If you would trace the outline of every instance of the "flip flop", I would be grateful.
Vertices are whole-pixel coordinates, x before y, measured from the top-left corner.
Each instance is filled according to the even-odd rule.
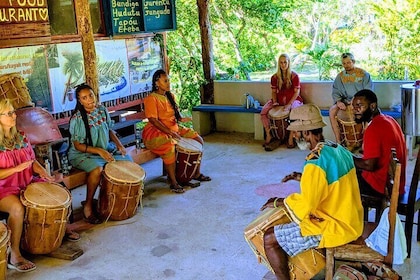
[[[178,185],[170,185],[170,190],[175,193],[184,193],[185,191],[185,190],[182,186]]]
[[[81,237],[80,236],[77,232],[71,231],[70,232],[66,232],[65,235],[66,240],[71,242],[75,242],[79,241]]]
[[[202,182],[205,181],[211,181],[211,178],[208,176],[206,176],[201,173],[200,174],[198,177],[192,179]]]
[[[7,267],[10,269],[15,270],[19,272],[28,272],[32,271],[36,269],[36,265],[28,260],[25,259],[25,260],[14,264],[10,263],[7,264]],[[27,264],[32,264],[32,267],[26,268],[27,269],[20,268]]]

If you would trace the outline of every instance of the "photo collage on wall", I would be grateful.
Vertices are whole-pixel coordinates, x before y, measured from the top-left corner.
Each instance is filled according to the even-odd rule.
[[[36,106],[42,107],[53,113],[58,113],[73,110],[76,104],[74,88],[85,81],[84,61],[81,42],[67,43],[4,49],[0,49],[0,76],[15,73],[20,74],[29,90],[32,101]],[[97,41],[95,45],[97,58],[97,67],[99,83],[99,96],[100,102],[109,101],[139,93],[151,91],[151,79],[154,71],[163,67],[163,57],[159,43],[154,41],[152,37],[137,39]]]

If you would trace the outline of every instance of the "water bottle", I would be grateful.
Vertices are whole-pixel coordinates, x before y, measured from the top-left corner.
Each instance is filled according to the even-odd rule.
[[[51,172],[50,163],[48,159],[49,158],[44,158],[44,166],[46,170],[48,175],[51,176]]]
[[[140,129],[136,127],[135,134],[136,149],[138,150],[142,148],[141,141]]]

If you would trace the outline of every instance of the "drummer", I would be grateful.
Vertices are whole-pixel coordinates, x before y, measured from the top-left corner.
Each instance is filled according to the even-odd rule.
[[[70,122],[71,145],[68,155],[70,163],[75,167],[88,173],[86,185],[87,189],[86,200],[83,204],[83,217],[85,221],[91,224],[100,224],[102,221],[95,209],[93,203],[94,196],[101,179],[103,167],[106,163],[116,160],[132,160],[130,156],[126,155],[126,150],[112,129],[113,124],[106,107],[98,103],[92,88],[86,84],[81,84],[75,89],[77,101],[75,109],[71,117]]]
[[[143,131],[143,141],[147,149],[158,155],[162,158],[170,183],[170,189],[176,193],[182,193],[185,191],[183,186],[179,185],[176,179],[176,160],[175,147],[176,141],[182,137],[191,138],[203,144],[203,139],[195,130],[177,124],[191,121],[191,118],[182,117],[178,109],[174,96],[170,91],[170,83],[169,78],[165,71],[161,69],[155,72],[152,79],[152,93],[144,99],[145,112],[148,122]],[[211,178],[202,174],[200,170],[199,164],[193,179],[200,181],[210,181]]]
[[[332,96],[334,104],[329,110],[329,116],[331,125],[335,136],[336,142],[341,144],[341,135],[339,126],[336,118],[338,114],[339,110],[346,110],[347,106],[351,104],[351,100],[356,92],[363,89],[373,89],[373,84],[369,73],[361,68],[355,67],[355,63],[356,61],[352,53],[343,53],[341,56],[341,62],[344,69],[335,78],[332,89]]]
[[[20,192],[25,190],[30,183],[40,181],[54,181],[54,177],[50,176],[41,164],[35,159],[35,155],[29,140],[23,132],[17,130],[16,125],[16,114],[11,102],[7,99],[1,99],[0,102],[0,211],[8,214],[7,223],[11,231],[10,248],[10,256],[8,260],[8,268],[16,270],[20,272],[28,272],[36,269],[35,264],[23,257],[20,251],[20,242],[23,229],[23,225],[25,209],[19,197]],[[81,236],[67,228],[66,233],[67,238],[71,237],[74,241],[78,240]]]
[[[261,120],[265,130],[266,138],[263,146],[267,145],[273,140],[270,132],[270,121],[268,115],[271,108],[278,106],[283,106],[284,111],[289,111],[293,108],[303,105],[303,100],[300,94],[300,80],[298,74],[291,70],[290,59],[287,54],[281,54],[278,59],[277,72],[271,76],[271,86],[272,96],[270,100],[268,100],[262,109],[261,114]],[[296,144],[293,139],[293,133],[291,132],[288,139],[287,148],[294,148]]]
[[[267,258],[278,280],[283,279],[289,279],[288,256],[295,256],[311,248],[323,248],[339,246],[355,240],[361,235],[363,228],[363,212],[357,180],[356,172],[351,153],[340,145],[323,143],[323,136],[322,127],[326,126],[322,118],[319,108],[312,104],[306,104],[292,110],[290,114],[291,123],[287,129],[301,131],[307,148],[311,149],[311,153],[307,156],[300,183],[301,192],[292,194],[285,198],[271,198],[262,206],[261,210],[270,207],[286,207],[292,219],[290,223],[271,227],[264,234],[264,247]]]

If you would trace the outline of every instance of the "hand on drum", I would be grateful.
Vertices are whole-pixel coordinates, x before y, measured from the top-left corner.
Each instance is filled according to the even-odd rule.
[[[284,198],[280,198],[274,197],[269,199],[268,199],[266,203],[260,208],[260,211],[262,211],[267,208],[274,208],[275,206],[278,207],[284,204],[283,203]],[[276,202],[276,205],[274,205],[274,202]]]
[[[170,136],[175,139],[179,139],[177,140],[181,139],[181,136],[177,133],[179,132],[171,131],[170,130],[169,136]]]
[[[347,104],[341,101],[337,101],[337,103],[336,103],[338,108],[341,110],[346,110],[347,106]]]
[[[106,150],[103,149],[99,149],[99,152],[98,153],[102,158],[108,162],[110,162],[114,161],[114,159],[111,153],[110,153]]]

